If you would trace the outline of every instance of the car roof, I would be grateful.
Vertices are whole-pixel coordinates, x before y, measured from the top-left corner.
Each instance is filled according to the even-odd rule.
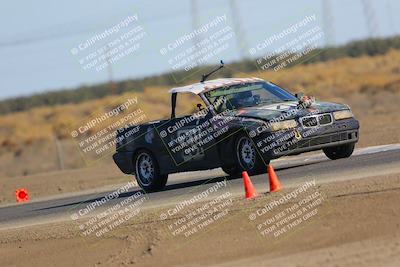
[[[199,94],[205,92],[222,87],[229,86],[236,84],[247,83],[251,83],[261,81],[265,81],[262,79],[254,77],[250,78],[223,78],[206,81],[180,87],[173,88],[169,90],[169,93],[188,93]]]

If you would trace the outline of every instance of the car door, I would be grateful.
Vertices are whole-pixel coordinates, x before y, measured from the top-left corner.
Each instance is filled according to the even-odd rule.
[[[175,166],[179,171],[183,171],[207,169],[218,167],[220,163],[216,141],[211,130],[213,126],[211,121],[212,115],[211,111],[203,110],[205,111],[189,115],[172,119],[163,127],[164,142]]]

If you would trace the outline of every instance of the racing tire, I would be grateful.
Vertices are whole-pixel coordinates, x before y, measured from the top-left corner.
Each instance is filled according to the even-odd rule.
[[[162,190],[165,186],[167,182],[168,178],[168,174],[161,175],[160,169],[157,161],[153,154],[148,150],[142,149],[137,152],[134,157],[133,161],[135,169],[135,176],[138,183],[141,188],[146,192],[151,192],[158,191]]]
[[[270,162],[264,162],[260,156],[257,150],[253,141],[245,134],[240,134],[236,139],[234,144],[234,148],[235,166],[223,166],[222,169],[228,174],[232,177],[237,177],[241,176],[242,171],[247,171],[249,175],[254,175],[264,173],[267,171],[266,165]]]
[[[332,160],[340,159],[341,158],[347,158],[351,156],[353,152],[355,147],[355,143],[349,143],[351,144],[346,144],[337,146],[324,148],[323,151],[328,158]]]

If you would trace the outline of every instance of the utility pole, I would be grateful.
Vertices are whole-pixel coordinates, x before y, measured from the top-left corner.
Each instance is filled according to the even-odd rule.
[[[364,13],[369,34],[369,37],[379,37],[380,35],[379,30],[379,26],[374,9],[370,0],[361,0],[363,7]]]
[[[191,4],[192,24],[192,30],[195,31],[199,26],[199,19],[197,5],[197,0],[191,0]],[[193,39],[193,44],[196,50],[198,49],[197,45],[200,43],[199,39],[197,35],[195,35]]]
[[[113,73],[112,64],[110,60],[110,56],[107,56],[106,58],[107,62],[108,80],[109,87],[112,95],[116,94],[116,85],[113,80]],[[107,53],[109,52],[109,48],[107,44],[106,54]]]
[[[388,0],[387,3],[387,12],[389,20],[389,23],[391,31],[391,35],[397,35],[397,31],[398,32],[396,27],[395,26],[394,20],[393,17],[393,12],[390,1]]]
[[[334,46],[335,44],[335,36],[334,38],[335,33],[333,25],[334,25],[334,18],[333,20],[331,1],[329,0],[324,0],[322,1],[323,7],[323,22],[325,41],[325,46]]]
[[[246,53],[248,50],[248,46],[246,40],[245,34],[242,28],[242,25],[239,11],[238,11],[235,0],[231,0],[229,1],[231,13],[232,15],[233,25],[235,33],[237,46],[239,50],[239,52],[241,59],[246,58],[247,54]]]
[[[62,148],[61,144],[56,134],[54,134],[54,137],[56,149],[58,161],[59,168],[60,170],[64,170],[65,166],[64,165],[64,160]]]

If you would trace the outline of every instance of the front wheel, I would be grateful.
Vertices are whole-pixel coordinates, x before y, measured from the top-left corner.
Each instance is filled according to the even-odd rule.
[[[158,163],[156,159],[151,152],[145,150],[141,150],[134,156],[135,172],[136,179],[139,185],[143,190],[147,192],[158,191],[164,188],[168,179],[168,175],[160,175],[160,169]]]
[[[234,149],[235,149],[234,154],[236,164],[233,166],[224,166],[222,169],[228,174],[233,177],[240,176],[242,171],[247,171],[249,175],[261,174],[266,172],[266,166],[270,162],[264,162],[260,156],[252,140],[245,134],[241,134],[236,138]]]
[[[337,146],[324,148],[323,151],[328,158],[332,160],[336,160],[337,159],[350,157],[354,151],[355,143],[349,143],[351,144],[346,144]]]

